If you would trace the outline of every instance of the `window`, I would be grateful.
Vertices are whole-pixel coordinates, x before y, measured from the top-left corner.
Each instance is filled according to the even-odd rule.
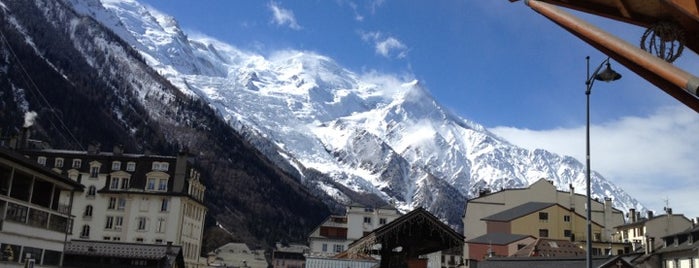
[[[539,229],[539,237],[541,238],[545,238],[549,236],[548,229]]]
[[[87,205],[85,208],[84,215],[86,217],[91,217],[92,215],[93,207],[91,205]]]
[[[156,227],[156,231],[157,233],[161,233],[165,232],[165,218],[158,218],[158,222]]]
[[[539,212],[539,220],[544,221],[548,221],[548,216],[549,216],[547,212]]]
[[[141,243],[145,240],[142,238],[136,238],[136,242],[141,242]]]
[[[149,178],[147,182],[146,189],[147,190],[154,190],[155,188],[155,183],[156,179],[154,178]]]
[[[118,202],[117,210],[124,210],[126,205],[126,199],[124,198],[120,198],[119,197]]]
[[[135,169],[136,163],[134,162],[128,162],[126,167],[126,171],[135,171]]]
[[[594,241],[600,241],[601,239],[601,233],[594,233]]]
[[[89,225],[83,225],[80,235],[81,238],[89,238],[90,233],[90,229]]]
[[[155,243],[158,244],[162,244],[163,242],[163,240],[161,239],[155,239]]]
[[[323,252],[327,252],[327,244],[323,243],[325,244],[322,244],[322,250]]]
[[[159,211],[163,212],[166,212],[168,209],[169,199],[165,198],[163,200],[162,198],[161,206],[161,210]]]
[[[117,200],[115,197],[111,197],[109,198],[108,209],[114,209],[116,208],[116,204]]]
[[[571,220],[570,216],[568,215],[564,215],[563,218],[564,222],[570,222]]]
[[[572,234],[571,230],[566,229],[565,231],[564,229],[564,237],[571,237],[572,235]]]
[[[63,158],[56,158],[54,162],[54,167],[57,168],[62,168],[64,164],[64,162]]]
[[[123,225],[123,217],[121,216],[117,216],[115,217],[115,221],[114,223],[115,229],[121,229],[121,228]]]
[[[98,166],[94,166],[90,168],[90,178],[97,178],[99,173],[99,168]]]
[[[119,185],[120,179],[118,178],[113,178],[115,177],[111,178],[111,182],[110,187],[111,190],[117,190],[119,189]]]
[[[167,186],[168,180],[166,179],[161,179],[159,180],[158,189],[160,191],[165,191],[167,190]]]
[[[146,218],[144,217],[138,217],[137,220],[137,229],[142,231],[146,229]]]
[[[112,238],[114,239],[112,240],[116,241],[120,241],[120,237],[116,236]]]
[[[366,223],[370,224],[371,222],[371,218],[369,217],[364,217],[364,223]]]
[[[72,168],[78,169],[81,168],[81,163],[82,163],[81,159],[73,159],[72,164]]]
[[[37,159],[37,163],[43,166],[47,165],[46,164],[46,159],[47,161],[46,157],[42,156],[39,156]]]
[[[381,218],[380,217],[379,222],[381,225],[385,225],[387,223],[387,219],[385,218]]]
[[[121,181],[121,189],[124,190],[129,188],[129,178],[122,178]]]
[[[89,186],[87,193],[87,197],[90,198],[94,198],[94,197],[96,193],[96,187],[94,185],[90,185],[92,186]]]
[[[113,161],[112,164],[112,170],[120,170],[121,168],[121,162],[119,161]]]
[[[111,237],[107,236],[104,236],[103,239],[104,240],[109,241],[107,240],[111,240]]]
[[[344,245],[339,244],[335,244],[334,247],[334,252],[339,252],[337,253],[344,251]]]
[[[105,225],[105,229],[111,229],[113,228],[114,218],[113,216],[107,216],[106,218]]]

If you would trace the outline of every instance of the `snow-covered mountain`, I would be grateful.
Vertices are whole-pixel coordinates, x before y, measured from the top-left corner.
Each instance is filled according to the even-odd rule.
[[[418,81],[403,81],[396,77],[373,73],[359,74],[344,68],[330,58],[312,52],[284,51],[268,56],[257,55],[207,37],[190,37],[180,29],[175,19],[131,0],[70,0],[77,12],[94,17],[139,51],[148,64],[185,93],[206,101],[236,130],[241,133],[271,160],[314,190],[324,192],[341,202],[351,202],[353,192],[374,194],[404,210],[422,206],[454,225],[459,225],[465,200],[485,188],[495,190],[525,186],[541,178],[552,180],[559,189],[567,190],[571,183],[581,193],[585,188],[585,167],[577,160],[542,150],[526,150],[498,137],[480,125],[454,114],[440,105]],[[592,173],[593,197],[613,197],[615,207],[624,210],[643,207],[636,200],[597,173]]]

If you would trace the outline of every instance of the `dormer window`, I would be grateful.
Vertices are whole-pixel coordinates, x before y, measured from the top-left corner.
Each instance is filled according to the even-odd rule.
[[[46,159],[47,161],[46,157],[42,156],[39,156],[37,159],[37,163],[43,166],[47,165],[46,164]]]
[[[112,164],[112,170],[120,170],[121,168],[121,162],[119,161],[113,161]]]
[[[90,178],[97,178],[99,174],[99,166],[94,166],[90,168]]]
[[[167,191],[167,187],[168,181],[167,179],[160,179],[158,183],[158,191]]]
[[[72,168],[79,169],[81,167],[81,163],[82,163],[81,159],[73,159],[72,164]]]
[[[155,178],[148,178],[146,188],[146,190],[155,190],[155,186],[156,180]]]
[[[136,163],[134,162],[128,162],[126,167],[126,171],[132,172],[135,171]]]
[[[152,168],[153,170],[162,171],[168,171],[169,167],[169,163],[165,162],[153,162],[152,164]]]
[[[129,178],[122,178],[121,181],[121,185],[120,189],[124,190],[129,188]]]
[[[113,177],[111,180],[110,189],[113,190],[117,190],[119,189],[119,185],[120,179],[118,178]]]
[[[54,167],[57,168],[62,168],[64,164],[64,159],[62,158],[56,158],[54,162]]]

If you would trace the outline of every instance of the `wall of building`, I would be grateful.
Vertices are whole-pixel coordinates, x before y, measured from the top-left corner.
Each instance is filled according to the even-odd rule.
[[[586,219],[580,215],[574,213],[560,206],[553,206],[514,220],[511,229],[513,234],[520,234],[531,235],[535,237],[540,237],[539,229],[544,229],[548,230],[548,238],[557,239],[571,239],[565,236],[565,230],[570,230],[577,241],[585,240],[586,232]],[[593,223],[592,228],[593,233],[601,234],[603,230],[600,225]],[[548,220],[541,220],[539,216],[539,212],[543,212],[548,214]],[[565,216],[569,217],[571,221],[565,221]]]
[[[529,202],[544,202],[557,203],[567,209],[572,209],[571,211],[581,215],[586,215],[585,209],[587,200],[586,196],[556,190],[555,186],[547,180],[542,179],[530,185],[528,188],[518,189],[510,189],[494,193],[470,200],[467,203],[463,220],[464,224],[464,234],[467,239],[478,237],[487,233],[487,227],[486,222],[479,220],[491,215],[523,204]],[[592,200],[592,220],[598,223],[607,225],[610,231],[605,232],[610,240],[613,227],[624,224],[624,216],[622,212],[617,210],[611,209],[611,203],[607,210],[609,215],[605,216],[605,203]]]

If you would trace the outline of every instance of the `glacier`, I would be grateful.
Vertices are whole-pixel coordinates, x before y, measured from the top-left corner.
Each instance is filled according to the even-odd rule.
[[[494,134],[481,125],[456,114],[439,104],[419,81],[373,72],[359,74],[345,68],[329,57],[310,51],[280,51],[267,55],[256,54],[206,36],[189,36],[179,26],[175,18],[131,0],[69,0],[76,12],[92,17],[110,29],[139,52],[150,66],[186,94],[206,101],[233,128],[244,136],[272,161],[311,188],[325,192],[341,203],[356,201],[349,192],[372,194],[404,211],[422,206],[456,228],[460,225],[465,202],[485,189],[494,190],[523,187],[542,178],[552,180],[559,190],[568,190],[571,185],[579,194],[585,190],[585,166],[574,158],[542,150],[527,150],[510,143]],[[626,211],[630,208],[644,209],[642,204],[598,173],[592,172],[593,198],[611,197],[616,208]]]

